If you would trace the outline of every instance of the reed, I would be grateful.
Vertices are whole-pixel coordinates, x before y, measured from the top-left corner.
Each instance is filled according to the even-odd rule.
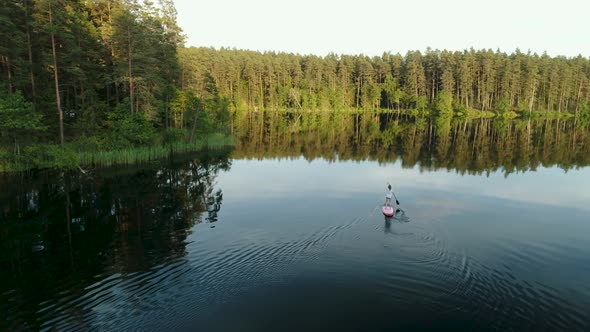
[[[217,134],[214,134],[197,140],[193,142],[176,142],[171,144],[127,149],[105,151],[83,152],[80,153],[80,164],[83,166],[100,166],[127,165],[152,161],[168,157],[174,154],[184,153],[197,151],[205,149],[218,149],[233,145],[233,140],[229,137]]]

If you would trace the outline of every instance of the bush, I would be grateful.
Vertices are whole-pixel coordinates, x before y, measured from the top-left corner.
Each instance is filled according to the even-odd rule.
[[[128,108],[128,103],[123,103],[118,105],[116,109],[108,114],[105,124],[113,130],[107,138],[107,145],[116,147],[117,148],[125,148],[146,145],[153,142],[157,136],[155,128],[153,126],[143,113],[129,113]]]
[[[499,118],[509,119],[513,119],[519,116],[519,114],[513,111],[506,111],[504,112],[500,112],[498,115]]]
[[[175,143],[182,142],[186,140],[186,132],[184,129],[176,128],[169,128],[166,132],[165,130],[163,143],[166,145],[170,145]]]
[[[20,92],[16,92],[8,95],[0,92],[0,137],[5,136],[9,136],[13,140],[18,141],[30,139],[31,133],[43,131],[46,128],[41,125],[42,115],[34,111],[32,104],[25,99]]]
[[[502,114],[506,113],[510,111],[510,102],[508,98],[506,97],[502,97],[495,103],[495,107],[496,111],[500,114]]]
[[[108,145],[104,143],[104,139],[98,136],[80,136],[76,141],[71,143],[72,149],[76,151],[96,151],[104,149]]]
[[[24,148],[21,154],[16,156],[15,160],[20,165],[26,165],[26,168],[31,169],[70,169],[78,167],[80,163],[79,156],[76,152],[68,148],[63,148],[58,145],[50,145],[44,144],[42,145],[35,145]]]
[[[453,100],[451,95],[445,91],[441,91],[443,92],[439,93],[436,99],[435,103],[435,107],[436,111],[440,114],[451,114],[453,111]]]
[[[455,103],[453,106],[453,107],[456,111],[458,113],[463,115],[467,113],[467,107],[463,104],[459,103]]]

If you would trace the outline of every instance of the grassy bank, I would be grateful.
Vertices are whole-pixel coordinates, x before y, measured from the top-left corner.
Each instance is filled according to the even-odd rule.
[[[214,149],[221,148],[232,145],[234,141],[229,137],[218,135],[210,135],[191,143],[183,142],[178,142],[166,145],[160,145],[108,151],[100,151],[82,152],[79,154],[81,166],[101,166],[126,165],[147,162],[168,157],[172,154],[184,153],[198,151],[204,149]]]
[[[88,151],[78,151],[71,145],[66,145],[63,149],[58,145],[36,145],[25,148],[17,157],[12,151],[0,150],[0,172],[21,172],[36,169],[74,169],[80,167],[100,167],[118,165],[128,165],[147,162],[165,158],[172,155],[198,151],[205,149],[220,149],[234,144],[232,138],[219,134],[211,134],[191,143],[181,142],[123,149]]]

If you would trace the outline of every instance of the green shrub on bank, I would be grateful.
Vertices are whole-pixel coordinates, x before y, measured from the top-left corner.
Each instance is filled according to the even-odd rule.
[[[187,138],[187,134],[186,130],[179,128],[170,128],[164,133],[163,144],[166,145],[170,145],[179,142],[185,141]]]
[[[489,111],[485,111],[473,109],[467,109],[464,114],[464,116],[471,119],[480,118],[491,118],[496,116],[497,115],[493,112]]]
[[[158,136],[156,130],[152,124],[147,118],[145,114],[141,112],[129,113],[128,107],[128,103],[121,103],[113,111],[108,113],[105,125],[111,129],[108,134],[103,137],[104,141],[109,147],[128,148],[148,145],[153,144]]]
[[[19,154],[5,150],[0,150],[0,172],[16,172],[37,169],[73,169],[83,166],[98,166],[127,165],[152,161],[169,157],[174,154],[193,152],[205,149],[218,149],[233,145],[233,139],[221,134],[212,134],[189,143],[183,140],[172,142],[171,137],[179,137],[182,133],[175,131],[168,138],[168,142],[164,144],[109,150],[106,141],[98,137],[84,137],[75,142],[69,143],[64,146],[47,144],[34,145],[23,148]]]
[[[0,170],[5,171],[23,171],[31,169],[70,169],[78,167],[80,163],[80,157],[75,151],[69,148],[63,148],[59,145],[42,144],[24,147],[18,154],[3,152],[1,159],[6,161],[0,166]]]
[[[445,91],[441,91],[438,95],[436,99],[434,107],[438,114],[452,114],[453,112],[453,100],[451,95]]]
[[[498,118],[509,119],[513,119],[519,117],[519,114],[513,111],[505,111],[503,112],[499,112],[497,115]]]

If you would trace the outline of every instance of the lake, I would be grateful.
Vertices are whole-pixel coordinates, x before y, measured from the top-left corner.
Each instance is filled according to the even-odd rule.
[[[243,114],[231,123],[236,146],[232,149],[200,152],[138,166],[90,169],[85,173],[41,172],[30,176],[0,176],[0,330],[272,331],[326,331],[444,330],[487,331],[589,330],[590,321],[590,130],[573,121],[547,120],[424,119],[394,114],[324,113],[314,114]],[[386,182],[390,182],[400,204],[393,219],[382,216]]]

